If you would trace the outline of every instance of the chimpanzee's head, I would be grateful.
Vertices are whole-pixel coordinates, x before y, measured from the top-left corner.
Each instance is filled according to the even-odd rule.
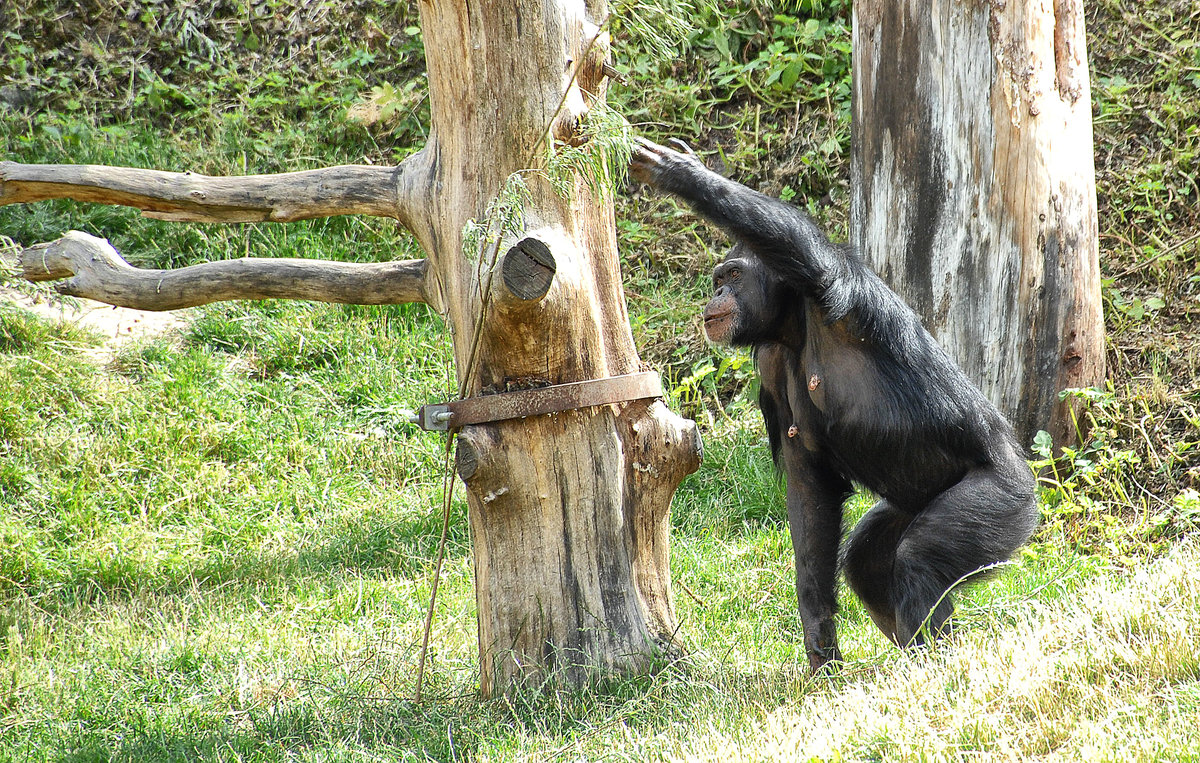
[[[788,298],[779,278],[767,270],[753,250],[739,243],[713,271],[714,293],[704,311],[704,327],[707,338],[715,344],[739,346],[748,346],[779,339],[780,323]]]

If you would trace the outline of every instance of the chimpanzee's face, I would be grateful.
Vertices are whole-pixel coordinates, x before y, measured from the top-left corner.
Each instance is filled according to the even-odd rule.
[[[713,272],[714,293],[704,311],[704,330],[709,341],[723,345],[748,346],[768,337],[775,325],[781,312],[779,303],[780,287],[755,254],[747,248],[737,244]]]

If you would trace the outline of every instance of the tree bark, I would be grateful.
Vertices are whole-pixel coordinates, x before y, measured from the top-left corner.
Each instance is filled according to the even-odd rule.
[[[406,219],[404,199],[397,194],[404,167],[344,166],[289,173],[225,178],[198,174],[94,165],[32,165],[0,161],[0,204],[25,203],[60,198],[140,208],[147,217],[175,221],[226,223],[271,221],[284,222],[348,214],[365,214]]]
[[[141,269],[130,266],[106,240],[74,230],[56,241],[25,248],[19,257],[23,278],[33,282],[67,279],[55,287],[60,294],[88,298],[123,307],[155,311],[173,310],[221,301],[248,299],[297,299],[346,304],[397,304],[424,301],[425,259],[361,264],[285,258],[266,259],[246,258],[206,263],[170,270]]]
[[[580,179],[570,199],[559,198],[539,173],[523,172],[543,160],[531,154],[547,130],[551,140],[573,141],[591,109],[603,104],[607,39],[595,36],[606,11],[603,3],[449,0],[421,5],[433,119],[428,169],[427,228],[414,230],[430,255],[455,341],[458,373],[470,396],[518,378],[564,383],[640,371],[621,289],[611,198]],[[460,435],[460,471],[464,463],[475,559],[482,689],[487,694],[550,680],[576,686],[602,676],[645,672],[672,650],[676,630],[668,568],[669,502],[678,482],[699,465],[699,443],[693,424],[678,418],[662,405],[643,401],[465,428]],[[555,272],[548,289],[527,293],[498,277],[486,299],[487,255],[461,256],[463,224],[484,218],[488,203],[513,172],[524,173],[532,198],[525,211],[526,229],[507,238],[538,241],[539,268]],[[472,375],[470,350],[477,325],[482,326]]]
[[[360,213],[395,217],[413,233],[428,255],[427,261],[337,268],[335,276],[317,276],[290,260],[273,269],[263,259],[210,263],[176,271],[141,271],[127,265],[105,242],[76,234],[26,254],[26,270],[38,279],[69,278],[62,290],[116,303],[164,309],[195,303],[205,289],[215,299],[288,296],[344,301],[383,299],[372,285],[334,287],[333,281],[371,273],[392,279],[393,293],[427,302],[447,317],[464,397],[504,389],[512,383],[561,384],[641,371],[621,288],[612,200],[598,185],[577,177],[569,199],[558,196],[546,177],[543,139],[580,144],[590,111],[603,105],[608,41],[598,28],[607,13],[603,0],[424,0],[420,6],[431,99],[432,127],[428,144],[397,168],[343,167],[282,175],[224,179],[181,173],[85,166],[0,164],[0,204],[64,198],[134,206],[164,219],[226,222],[295,220],[324,215]],[[698,467],[701,446],[693,423],[675,416],[659,401],[640,400],[466,427],[459,435],[458,470],[467,487],[478,605],[481,690],[486,695],[549,682],[576,687],[601,677],[645,672],[678,649],[669,571],[669,502],[680,480]],[[490,207],[513,174],[523,177],[529,192],[521,223],[481,251],[465,251],[464,227],[485,222]]]
[[[983,2],[979,0],[861,0],[854,4],[854,96],[852,182],[852,240],[868,261],[917,312],[954,359],[1012,421],[1023,445],[1030,445],[1037,430],[1049,430],[1057,445],[1070,445],[1077,439],[1070,401],[1059,402],[1060,390],[1100,384],[1104,377],[1104,341],[1098,261],[1098,240],[1089,85],[1082,8],[1078,0]]]

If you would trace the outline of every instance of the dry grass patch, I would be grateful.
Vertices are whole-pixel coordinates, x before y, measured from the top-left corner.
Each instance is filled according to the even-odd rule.
[[[869,678],[806,696],[798,704],[769,711],[761,724],[728,732],[710,729],[676,748],[675,759],[722,761],[741,760],[978,760],[1159,760],[1192,758],[1200,748],[1200,584],[1200,547],[1193,542],[1126,578],[1105,577],[1081,595],[1052,602],[1031,602],[1012,614],[1017,624],[1002,634],[963,633],[953,647],[901,655]]]

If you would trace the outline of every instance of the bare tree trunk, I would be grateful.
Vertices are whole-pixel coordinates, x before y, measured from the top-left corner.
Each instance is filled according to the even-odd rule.
[[[394,217],[414,233],[429,259],[374,266],[240,260],[163,272],[133,269],[104,241],[78,233],[23,253],[24,271],[35,280],[67,278],[60,290],[105,301],[164,310],[219,299],[280,297],[372,302],[425,301],[444,314],[452,332],[459,379],[466,397],[503,389],[513,383],[560,384],[629,374],[641,370],[624,306],[611,197],[579,178],[568,199],[554,193],[543,169],[547,140],[579,143],[590,112],[604,103],[607,36],[599,33],[605,4],[544,0],[439,0],[420,3],[433,121],[429,144],[395,168],[341,167],[280,175],[227,178],[92,166],[0,164],[0,204],[67,198],[138,207],[148,215],[174,220],[281,222],[325,215],[368,214]],[[459,436],[458,470],[466,486],[474,547],[482,690],[487,695],[549,681],[576,687],[598,677],[645,672],[675,650],[676,629],[669,573],[669,504],[679,481],[698,466],[701,446],[693,423],[675,416],[659,401],[638,400],[465,427]],[[465,251],[464,226],[487,221],[489,206],[517,172],[529,188],[520,228],[506,231],[498,246]]]
[[[1104,378],[1104,342],[1098,262],[1098,239],[1089,84],[1082,9],[1078,0],[984,2],[980,0],[861,0],[854,4],[854,91],[852,239],[870,263],[911,304],[954,359],[1012,421],[1026,447],[1038,430],[1048,430],[1058,445],[1070,445],[1076,438],[1070,404],[1058,400],[1061,389],[1098,385]]]
[[[467,428],[460,436],[460,469],[468,489],[475,558],[482,688],[487,695],[511,685],[554,679],[576,686],[596,676],[645,671],[671,647],[676,628],[667,565],[668,505],[676,484],[698,466],[699,444],[692,424],[675,417],[661,404],[634,403]],[[549,128],[552,140],[569,140],[605,94],[602,66],[608,50],[605,36],[592,43],[605,12],[603,3],[454,1],[421,4],[434,121],[429,162],[427,229],[415,231],[433,260],[454,335],[460,380],[469,372],[469,350],[482,300],[474,263],[461,254],[463,224],[483,219],[487,205],[508,176],[542,160],[529,154]],[[524,235],[543,242],[557,271],[552,286],[541,299],[526,300],[499,286],[488,303],[470,395],[515,379],[544,379],[558,384],[640,371],[621,291],[611,200],[578,181],[570,201],[557,197],[542,177],[526,174],[532,196]]]

